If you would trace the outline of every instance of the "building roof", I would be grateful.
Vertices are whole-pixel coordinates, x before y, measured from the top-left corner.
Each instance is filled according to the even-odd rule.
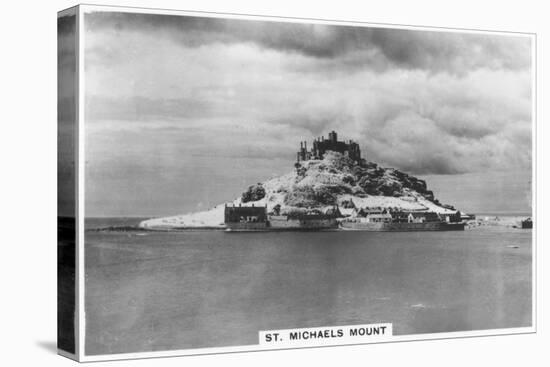
[[[354,214],[355,210],[355,208],[340,208],[340,213],[344,216],[350,216]]]
[[[391,214],[387,213],[383,214],[370,214],[366,217],[371,218],[392,218]]]

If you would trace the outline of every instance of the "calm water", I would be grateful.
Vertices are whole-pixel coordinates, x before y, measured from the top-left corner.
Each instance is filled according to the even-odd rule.
[[[387,233],[365,232],[344,232],[226,233],[222,231],[170,233],[86,232],[86,354],[95,354],[155,351],[177,349],[258,344],[258,330],[384,322],[393,322],[394,334],[413,334],[531,326],[531,231],[500,227],[481,227],[460,232]]]

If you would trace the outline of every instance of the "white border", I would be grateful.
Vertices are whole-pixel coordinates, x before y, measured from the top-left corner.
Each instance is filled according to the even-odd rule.
[[[537,97],[536,76],[537,39],[535,33],[486,30],[478,30],[422,26],[412,26],[393,24],[283,17],[173,10],[82,4],[77,6],[78,12],[77,20],[78,30],[78,102],[78,218],[78,239],[76,255],[78,259],[76,272],[78,281],[76,306],[77,322],[74,329],[78,331],[75,340],[76,359],[81,362],[184,356],[228,353],[311,348],[324,348],[333,345],[311,346],[286,348],[255,345],[174,350],[168,351],[110,354],[89,356],[85,355],[85,300],[84,255],[84,238],[85,170],[84,95],[85,89],[84,56],[84,13],[89,12],[116,12],[186,16],[195,16],[215,18],[256,20],[280,22],[326,24],[364,27],[385,28],[459,33],[525,37],[530,38],[532,43],[532,132],[532,180],[532,213],[535,224],[532,233],[532,326],[526,327],[440,333],[404,335],[393,336],[391,341],[345,344],[335,344],[335,346],[374,344],[426,340],[433,340],[533,333],[537,333],[536,274],[537,270],[536,243],[537,218],[536,191],[536,123],[537,119],[536,102]]]
[[[78,120],[77,124],[78,128],[78,190],[79,195],[78,216],[78,241],[76,255],[77,253],[77,271],[78,287],[76,291],[77,296],[76,300],[77,308],[76,313],[78,321],[74,329],[79,331],[75,337],[76,345],[76,353],[78,361],[82,361],[85,354],[85,250],[84,246],[85,238],[85,135],[85,119],[84,115],[85,101],[85,81],[84,52],[85,48],[84,25],[83,6],[78,6],[77,16],[78,52],[77,56],[78,64]]]
[[[535,33],[531,39],[531,62],[532,100],[532,134],[531,138],[532,146],[532,176],[531,181],[532,197],[531,206],[534,226],[532,232],[532,262],[531,266],[532,276],[532,295],[531,299],[532,305],[532,326],[536,334],[537,330],[537,282],[538,260],[537,251],[538,247],[537,238],[538,220],[539,216],[538,213],[537,190],[537,138],[538,134],[537,127],[537,100],[538,96],[537,83],[537,56],[538,48],[537,36]]]

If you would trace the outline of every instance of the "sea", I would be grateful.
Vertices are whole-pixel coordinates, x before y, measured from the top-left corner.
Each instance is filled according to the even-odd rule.
[[[394,335],[402,335],[526,327],[532,325],[532,287],[533,257],[532,230],[505,225],[470,226],[464,231],[436,232],[369,232],[347,231],[319,232],[266,232],[232,233],[221,231],[148,232],[144,231],[95,231],[91,228],[136,225],[142,218],[91,218],[86,220],[85,247],[85,314],[86,320],[85,351],[87,355],[159,351],[258,344],[258,330],[352,325],[387,322],[393,324]]]

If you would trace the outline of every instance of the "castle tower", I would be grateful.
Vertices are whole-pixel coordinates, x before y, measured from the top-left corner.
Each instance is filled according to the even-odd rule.
[[[361,161],[361,152],[358,144],[351,139],[346,140],[339,142],[337,132],[333,130],[328,135],[327,139],[323,136],[313,139],[312,148],[308,152],[307,141],[300,141],[300,149],[297,153],[297,161],[299,162],[314,159],[322,159],[326,151],[331,151],[338,152],[356,161]]]
[[[332,143],[336,143],[337,141],[337,134],[334,130],[329,133],[329,141]]]

